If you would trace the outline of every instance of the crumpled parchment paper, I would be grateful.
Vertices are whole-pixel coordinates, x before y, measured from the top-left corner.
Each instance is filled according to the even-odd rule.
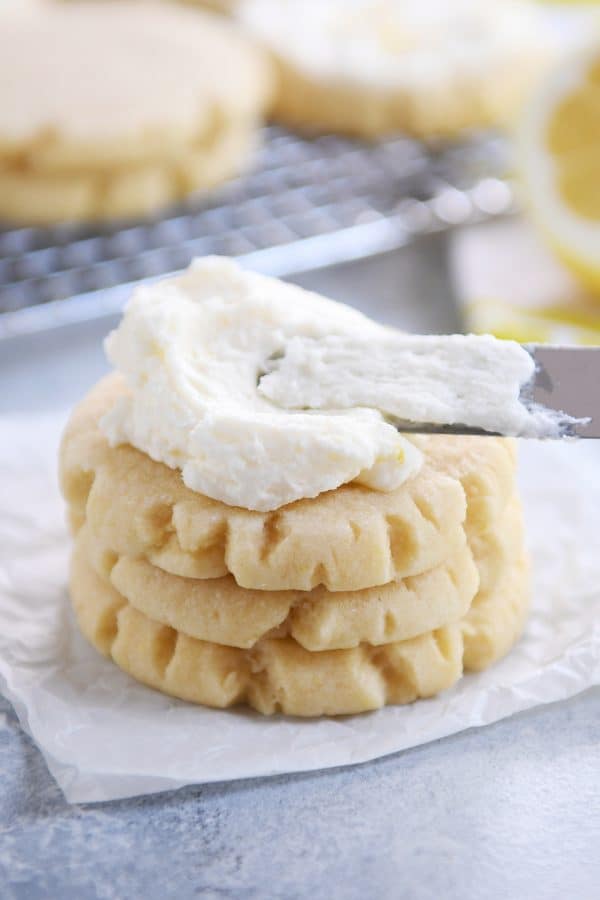
[[[534,568],[534,607],[525,637],[507,658],[484,673],[465,676],[457,686],[437,698],[354,717],[307,721],[281,717],[265,718],[245,710],[215,711],[185,704],[141,686],[88,646],[78,633],[70,610],[66,587],[70,542],[64,523],[64,511],[56,483],[56,451],[64,416],[51,415],[0,422],[0,688],[13,703],[21,722],[43,752],[49,768],[70,802],[100,801],[175,788],[189,784],[330,767],[361,762],[493,721],[542,703],[563,699],[600,682],[600,447],[593,442],[561,443],[522,442],[520,476]]]

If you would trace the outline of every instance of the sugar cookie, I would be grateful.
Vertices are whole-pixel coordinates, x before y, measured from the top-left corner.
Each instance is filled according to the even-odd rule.
[[[272,70],[263,54],[228,23],[210,14],[161,4],[125,0],[119,3],[45,4],[27,16],[4,15],[0,20],[0,216],[17,221],[40,223],[71,219],[88,219],[148,214],[196,189],[208,188],[238,171],[249,157],[259,123],[272,91]]]
[[[371,139],[399,129],[421,137],[454,136],[465,129],[495,126],[510,119],[523,94],[552,51],[553,36],[543,16],[533,3],[510,0],[486,4],[473,0],[335,0],[325,3],[318,0],[245,0],[238,5],[237,16],[246,29],[271,50],[278,69],[279,83],[274,115],[282,123],[311,130],[337,131]]]
[[[100,545],[122,556],[144,556],[155,565],[183,577],[217,578],[230,572],[240,586],[262,590],[310,590],[321,584],[331,591],[352,591],[387,583],[424,572],[442,563],[460,536],[466,508],[464,491],[458,479],[442,473],[440,464],[423,466],[419,473],[393,492],[378,492],[353,483],[310,499],[297,501],[269,514],[231,507],[185,488],[178,472],[163,465],[127,445],[110,448],[97,423],[119,395],[123,383],[114,375],[102,380],[75,409],[63,438],[60,463],[62,491],[71,508],[71,522],[76,529],[86,519]]]
[[[460,625],[449,626],[413,639],[374,647],[364,645],[351,649],[310,653],[290,638],[261,641],[250,650],[237,649],[195,639],[151,619],[132,607],[113,587],[94,572],[81,553],[75,551],[71,575],[71,597],[80,628],[87,640],[136,679],[159,690],[188,701],[221,708],[244,702],[266,715],[280,712],[297,716],[310,716],[351,714],[376,709],[387,703],[401,704],[436,694],[455,683],[462,673],[462,642]]]
[[[463,620],[464,662],[465,669],[478,671],[486,668],[499,659],[506,655],[522,634],[530,604],[530,588],[529,565],[527,557],[523,553],[519,558],[504,566],[494,588],[487,593],[475,598],[471,608]]]
[[[198,639],[248,649],[265,637],[291,637],[308,651],[352,648],[364,642],[376,646],[410,638],[456,622],[468,612],[479,585],[478,572],[464,537],[458,546],[450,550],[448,560],[430,571],[379,587],[347,592],[328,593],[321,585],[309,592],[289,591],[262,591],[240,588],[231,575],[216,579],[190,579],[166,573],[143,559],[116,556],[101,549],[85,526],[76,539],[87,559],[98,574],[106,578],[132,606],[152,619]]]

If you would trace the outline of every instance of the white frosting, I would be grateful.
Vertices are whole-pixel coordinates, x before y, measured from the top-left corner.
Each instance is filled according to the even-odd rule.
[[[428,87],[447,84],[449,79],[472,81],[479,76],[493,74],[498,66],[509,67],[511,61],[545,45],[549,39],[546,22],[536,5],[520,0],[379,0],[243,0],[238,14],[243,24],[277,54],[313,76],[330,81],[339,80],[385,87]]]
[[[525,405],[521,399],[521,389],[533,379],[536,365],[531,355],[517,342],[500,340],[489,335],[413,336],[387,330],[382,333],[361,337],[329,336],[322,338],[295,337],[287,343],[284,356],[270,363],[270,373],[261,378],[259,392],[281,407],[322,409],[334,404],[339,408],[372,407],[398,422],[444,425],[461,424],[468,427],[515,436],[559,437],[563,425],[572,420],[563,414],[534,404]]]
[[[186,486],[226,503],[263,511],[273,509],[300,498],[312,497],[355,479],[379,490],[393,490],[420,467],[420,453],[373,409],[352,408],[340,411],[333,406],[319,411],[289,411],[273,403],[256,389],[271,356],[283,351],[294,336],[321,339],[331,335],[378,340],[387,330],[349,308],[290,285],[242,270],[231,260],[211,257],[195,261],[184,275],[138,288],[129,302],[121,325],[106,339],[107,356],[124,375],[131,390],[100,423],[112,446],[127,441],[163,464],[180,469]]]
[[[397,424],[462,425],[491,432],[534,437],[558,437],[569,416],[522,401],[522,388],[530,383],[535,371],[534,359],[519,344],[485,335],[411,336],[381,326],[354,310],[297,287],[241,269],[232,259],[210,257],[195,261],[183,275],[137,288],[129,302],[122,323],[105,341],[109,358],[125,377],[129,389],[100,423],[111,444],[130,443],[160,462],[181,470],[186,486],[231,505],[265,511],[329,490],[355,480],[381,491],[394,490],[419,469],[421,453],[397,431]]]

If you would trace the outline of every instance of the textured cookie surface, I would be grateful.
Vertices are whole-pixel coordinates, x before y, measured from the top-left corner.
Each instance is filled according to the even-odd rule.
[[[80,530],[77,540],[82,552],[98,574],[106,578],[132,606],[152,619],[198,639],[248,649],[264,637],[283,638],[289,636],[306,649],[313,651],[351,648],[363,643],[378,645],[408,639],[456,622],[467,613],[479,583],[477,569],[464,537],[445,562],[428,572],[382,586],[350,592],[328,592],[321,586],[309,592],[289,591],[270,592],[240,588],[231,575],[216,579],[190,579],[166,573],[142,559],[114,556],[101,550],[85,526]]]
[[[476,598],[480,600],[493,591],[507,569],[522,558],[525,550],[525,534],[521,502],[518,494],[515,492],[500,517],[485,531],[469,533],[468,543],[479,573],[479,586]]]
[[[410,438],[423,452],[433,468],[460,481],[466,495],[467,509],[465,528],[469,537],[484,533],[499,521],[516,489],[515,481],[517,456],[517,442],[513,439],[506,438],[467,436],[415,435]]]
[[[45,4],[29,16],[3,16],[0,22],[0,215],[33,222],[147,213],[196,188],[209,187],[238,169],[248,156],[257,122],[268,103],[272,89],[272,72],[263,55],[224,21],[213,16],[156,3],[141,5],[134,0],[115,3]],[[105,63],[110,49],[110,66]]]
[[[97,574],[87,562],[80,543],[74,551],[71,578],[71,598],[83,635],[99,650],[138,680],[175,697],[210,706],[225,707],[244,702],[265,714],[280,712],[302,716],[348,714],[375,709],[387,703],[404,703],[442,691],[457,681],[463,669],[481,670],[506,654],[521,634],[529,604],[528,564],[524,556],[502,569],[494,589],[473,606],[461,623],[441,628],[412,639],[373,647],[366,644],[350,649],[309,652],[290,637],[262,640],[249,650],[234,648],[193,638],[151,618],[133,607],[115,587]]]
[[[139,681],[176,697],[213,707],[226,707],[245,702],[264,714],[279,712],[299,716],[351,714],[376,709],[386,704],[408,703],[420,697],[431,696],[453,685],[461,675],[463,646],[460,625],[448,626],[407,641],[394,642],[380,647],[364,645],[351,649],[311,653],[290,638],[262,640],[249,651],[195,639],[157,622],[132,607],[112,585],[98,576],[76,547],[73,559],[71,577],[71,597],[80,627],[85,637],[98,649]]]
[[[74,411],[61,447],[61,484],[75,530],[86,519],[96,539],[102,547],[123,556],[144,557],[160,568],[185,577],[214,578],[231,573],[240,586],[261,590],[311,590],[322,583],[330,591],[353,591],[384,584],[427,571],[441,564],[459,541],[466,510],[465,495],[460,478],[445,474],[438,459],[442,457],[444,442],[452,443],[452,438],[439,438],[435,466],[426,461],[419,473],[395,491],[384,494],[352,483],[309,500],[298,501],[269,514],[229,507],[185,488],[178,472],[156,462],[128,445],[110,449],[97,424],[124,388],[117,376],[110,376],[99,383]],[[504,482],[490,480],[489,490],[499,494],[498,507],[509,501],[509,487],[504,498]],[[497,439],[481,438],[484,459],[486,446],[494,447]],[[512,451],[504,450],[502,455],[515,472]]]
[[[463,621],[464,667],[470,670],[482,670],[508,653],[523,631],[529,609],[531,589],[529,562],[525,547],[523,519],[520,499],[515,493],[499,522],[485,533],[472,537],[469,542],[480,577],[480,587]]]
[[[524,628],[530,604],[530,590],[529,561],[524,553],[520,558],[504,568],[493,589],[487,594],[475,599],[463,622],[464,656],[464,669],[479,671],[486,668],[499,659],[506,655],[521,635]]]

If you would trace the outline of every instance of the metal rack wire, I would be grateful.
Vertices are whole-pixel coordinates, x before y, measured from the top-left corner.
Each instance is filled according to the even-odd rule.
[[[370,145],[332,136],[304,139],[276,127],[265,128],[263,147],[250,173],[231,181],[207,197],[191,197],[159,218],[142,222],[117,222],[100,226],[63,225],[51,228],[23,228],[0,231],[0,315],[180,269],[194,256],[215,253],[239,256],[321,236],[324,240],[349,228],[388,219],[400,220],[407,229],[418,232],[505,212],[513,201],[504,177],[507,165],[505,144],[499,138],[476,135],[462,145],[430,147],[401,136]]]

